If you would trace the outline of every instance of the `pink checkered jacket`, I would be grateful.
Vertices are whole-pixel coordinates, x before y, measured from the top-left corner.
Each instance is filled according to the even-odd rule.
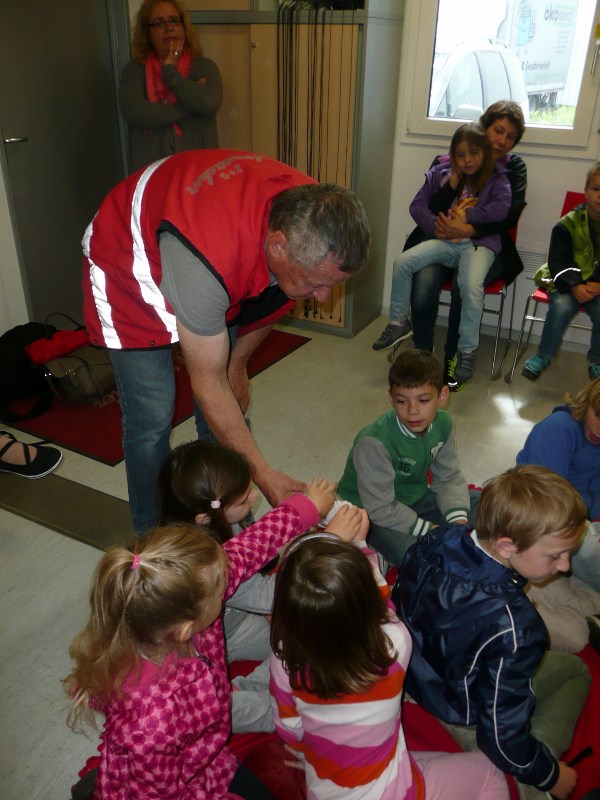
[[[94,800],[220,800],[232,800],[239,797],[228,790],[238,765],[236,758],[225,746],[230,733],[230,690],[227,674],[222,621],[220,617],[207,629],[196,636],[194,642],[199,657],[169,659],[160,667],[146,660],[142,661],[141,671],[130,675],[124,684],[121,697],[113,697],[105,711],[104,741]],[[246,580],[275,555],[288,540],[318,523],[318,513],[314,504],[303,495],[295,495],[264,516],[256,523],[224,544],[230,567],[229,580],[225,599],[231,596],[242,581]]]

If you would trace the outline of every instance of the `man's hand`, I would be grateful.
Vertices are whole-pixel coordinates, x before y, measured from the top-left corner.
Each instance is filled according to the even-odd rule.
[[[261,474],[255,473],[255,481],[258,486],[270,505],[274,507],[294,493],[307,491],[307,485],[303,482],[297,480],[284,473],[269,469],[265,469]]]

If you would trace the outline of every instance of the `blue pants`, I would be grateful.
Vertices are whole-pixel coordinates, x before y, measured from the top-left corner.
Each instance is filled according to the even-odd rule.
[[[368,538],[368,543],[378,552],[382,555],[387,562],[399,566],[408,550],[418,538],[409,533],[394,529],[381,527],[371,522]],[[437,525],[447,524],[439,508],[436,496],[432,490],[428,488],[422,498],[410,507],[420,517]],[[479,490],[469,490],[470,500],[470,510],[468,514],[468,524],[474,525],[481,494]]]
[[[109,350],[119,396],[122,415],[122,432],[130,509],[136,534],[142,534],[156,526],[158,515],[157,481],[161,464],[170,452],[170,440],[175,400],[175,382],[171,347],[165,347],[149,350]],[[194,410],[197,433],[199,440],[211,440],[212,436],[198,406],[194,400]],[[235,341],[237,330],[233,327],[230,331],[230,340]]]
[[[406,320],[409,315],[413,275],[430,264],[442,264],[457,270],[457,282],[463,305],[459,329],[459,349],[469,351],[477,349],[479,342],[479,331],[484,302],[483,289],[484,281],[496,255],[487,247],[475,247],[470,239],[455,243],[437,240],[427,240],[405,252],[394,263],[391,298],[390,301],[390,318],[395,321]]]
[[[434,331],[439,309],[439,295],[445,281],[452,278],[451,298],[448,319],[448,326],[444,351],[447,356],[453,356],[458,352],[459,330],[462,307],[456,271],[441,264],[430,264],[414,275],[412,284],[411,305],[414,347],[418,349],[433,350],[434,342]],[[504,270],[501,259],[496,257],[484,280],[485,287],[501,278]]]
[[[560,346],[564,332],[579,309],[580,305],[571,292],[565,293],[555,291],[548,293],[550,302],[546,317],[538,350],[539,355],[549,359],[555,356]],[[588,352],[588,359],[594,363],[600,363],[600,295],[581,305],[590,316],[593,325],[590,348]]]

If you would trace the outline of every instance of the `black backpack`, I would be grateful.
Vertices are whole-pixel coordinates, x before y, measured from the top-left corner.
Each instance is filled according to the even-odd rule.
[[[25,346],[41,338],[52,335],[56,330],[53,326],[34,322],[29,322],[10,329],[0,337],[0,420],[9,423],[14,421],[30,419],[43,413],[51,406],[53,394],[44,376],[43,368],[32,366],[25,351]],[[30,398],[34,401],[29,411],[20,414],[11,410],[8,406],[9,401]]]

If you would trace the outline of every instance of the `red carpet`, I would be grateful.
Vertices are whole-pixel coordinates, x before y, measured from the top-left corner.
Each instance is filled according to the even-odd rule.
[[[121,414],[118,399],[118,393],[116,389],[94,404],[68,405],[55,398],[50,409],[38,417],[18,423],[9,423],[13,427],[112,466],[124,459],[121,441]],[[248,371],[251,378],[311,340],[306,337],[277,330],[273,330],[249,360]],[[190,417],[193,412],[192,391],[180,348],[175,348],[173,353],[176,379],[176,400],[174,418],[175,425]],[[12,409],[22,414],[30,405],[26,400],[11,404]]]

